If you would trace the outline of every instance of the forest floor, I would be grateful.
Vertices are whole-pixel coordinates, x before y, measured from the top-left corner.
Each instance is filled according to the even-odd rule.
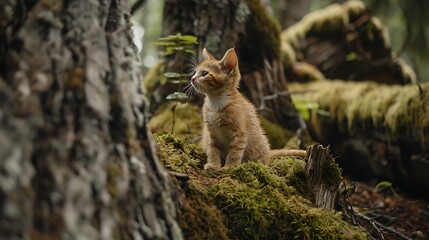
[[[366,216],[359,216],[355,213],[355,217],[358,223],[370,233],[373,239],[419,239],[417,240],[429,239],[429,201],[411,197],[392,188],[375,188],[377,183],[354,182],[355,188],[354,192],[349,198],[351,204],[354,210]],[[394,234],[395,231],[403,235]],[[367,216],[366,220],[363,219]]]

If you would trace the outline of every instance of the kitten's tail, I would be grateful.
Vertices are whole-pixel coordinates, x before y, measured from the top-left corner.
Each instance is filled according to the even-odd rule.
[[[300,150],[282,149],[273,149],[269,151],[269,154],[270,158],[273,157],[290,156],[294,156],[305,157],[307,153],[308,152],[304,150]]]

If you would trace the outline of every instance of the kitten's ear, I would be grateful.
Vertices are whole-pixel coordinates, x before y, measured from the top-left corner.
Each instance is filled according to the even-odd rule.
[[[204,60],[216,60],[208,51],[205,47],[202,52],[203,61]]]
[[[220,60],[220,64],[222,67],[223,68],[227,69],[228,71],[229,72],[236,68],[238,64],[238,58],[234,49],[232,48],[225,53],[224,57]]]

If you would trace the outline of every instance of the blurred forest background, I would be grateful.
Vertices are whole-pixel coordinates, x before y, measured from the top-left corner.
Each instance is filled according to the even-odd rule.
[[[407,62],[415,70],[418,82],[425,82],[429,81],[429,70],[426,66],[429,62],[429,22],[426,18],[429,13],[429,2],[422,0],[390,0],[386,1],[368,0],[362,0],[374,16],[379,18],[384,26],[387,27],[390,38],[392,49],[396,54]],[[159,54],[157,47],[152,43],[162,36],[163,12],[164,1],[154,0],[130,0],[130,6],[140,7],[133,12],[133,19],[135,38],[135,42],[138,48],[143,64],[143,74],[156,64]],[[262,0],[269,12],[280,22],[282,30],[301,19],[308,13],[326,7],[331,4],[336,3],[343,3],[347,1],[321,0]]]

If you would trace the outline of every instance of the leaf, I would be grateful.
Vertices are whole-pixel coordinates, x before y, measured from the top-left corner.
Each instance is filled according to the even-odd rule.
[[[184,43],[188,43],[197,44],[198,43],[197,39],[198,38],[192,35],[184,35],[177,38],[181,39],[179,40],[186,42]]]
[[[175,84],[186,83],[190,81],[187,79],[176,79],[172,80],[169,80],[170,84],[171,83]]]
[[[350,53],[345,56],[347,57],[345,57],[347,61],[355,61],[357,59],[357,55],[356,52],[350,52]]]
[[[322,116],[329,117],[330,115],[329,111],[324,110],[320,109],[318,109],[317,108],[316,113]]]
[[[169,46],[171,47],[167,47],[166,50],[167,51],[177,52],[180,51],[184,50],[184,47],[182,46]]]
[[[175,72],[167,72],[163,74],[165,75],[164,76],[168,78],[178,78],[182,76],[182,74]]]
[[[390,182],[386,181],[382,181],[380,182],[376,185],[375,189],[382,188],[380,187],[388,188],[392,187],[393,184]]]
[[[306,109],[301,109],[303,108],[299,109],[297,108],[298,113],[301,115],[304,120],[309,120],[310,116],[310,114],[308,110]]]
[[[159,41],[176,41],[181,34],[179,33],[175,35],[170,35],[165,37],[159,38]]]
[[[170,49],[167,49],[167,50],[160,53],[160,54],[164,56],[168,56],[171,55],[176,53]]]
[[[296,96],[292,96],[292,101],[295,107],[298,112],[302,117],[305,120],[309,120],[310,116],[310,110],[315,109],[316,109],[319,107],[317,103],[308,101],[309,100]]]
[[[185,49],[185,52],[193,54],[197,53],[196,52],[195,50],[187,49]]]
[[[180,92],[176,92],[169,94],[166,98],[166,100],[173,101],[175,101],[186,102],[186,101],[188,98],[189,97],[185,94]]]
[[[377,188],[381,188],[381,187],[390,189],[394,195],[398,195],[397,194],[394,190],[393,185],[391,182],[386,181],[382,181],[380,182],[376,185],[375,190],[379,189]]]
[[[172,42],[167,42],[159,41],[155,41],[157,42],[152,42],[153,45],[158,46],[172,46],[177,45],[176,43]]]

